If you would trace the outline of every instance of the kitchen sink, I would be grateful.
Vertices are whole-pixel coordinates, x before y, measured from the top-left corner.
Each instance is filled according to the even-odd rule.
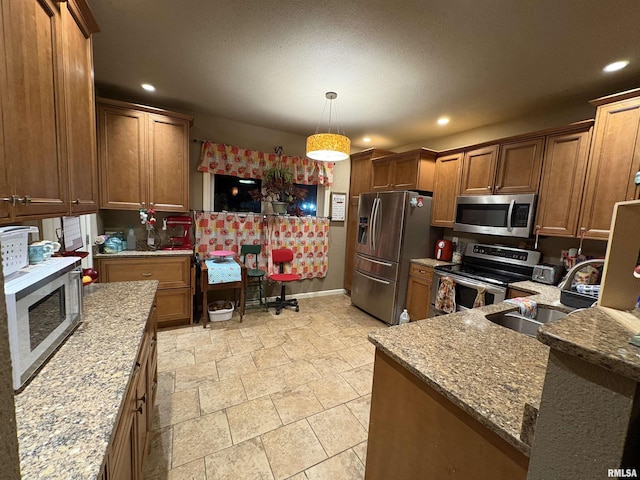
[[[538,307],[537,312],[536,319],[532,319],[525,317],[514,311],[492,314],[485,316],[488,320],[496,324],[524,334],[532,337],[536,336],[538,328],[543,324],[565,317],[567,314],[563,312],[544,307]]]

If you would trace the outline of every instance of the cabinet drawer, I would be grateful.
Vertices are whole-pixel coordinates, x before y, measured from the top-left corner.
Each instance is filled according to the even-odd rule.
[[[160,258],[156,257],[145,259],[100,259],[101,270],[100,271],[101,281],[106,282],[112,282],[146,280],[159,280],[159,289],[181,287],[190,287],[190,257],[170,258]]]
[[[192,301],[192,297],[190,288],[181,288],[177,289],[158,290],[157,294],[157,323],[159,329],[170,325],[189,324],[191,320]]]
[[[410,266],[410,270],[409,274],[420,278],[426,281],[430,284],[432,282],[433,272],[433,268],[429,267],[418,265],[412,263]]]

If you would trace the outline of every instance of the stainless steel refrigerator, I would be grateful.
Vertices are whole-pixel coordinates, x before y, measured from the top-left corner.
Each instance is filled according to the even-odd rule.
[[[436,241],[441,237],[442,229],[430,227],[431,197],[411,191],[397,191],[395,192],[368,193],[360,194],[358,212],[358,230],[351,296],[354,305],[389,324],[397,324],[401,313],[405,307],[410,259],[433,257]]]

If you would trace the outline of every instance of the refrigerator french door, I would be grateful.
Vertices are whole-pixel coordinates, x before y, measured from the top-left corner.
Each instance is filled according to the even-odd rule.
[[[405,307],[409,265],[411,258],[425,258],[433,252],[439,229],[430,228],[431,196],[408,191],[365,193],[360,195],[358,213],[358,230],[351,296],[354,305],[389,324],[397,324],[400,314]]]

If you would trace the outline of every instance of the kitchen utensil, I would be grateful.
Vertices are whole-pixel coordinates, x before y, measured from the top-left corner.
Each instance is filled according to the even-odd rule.
[[[453,245],[451,241],[442,239],[436,242],[435,257],[436,260],[446,261],[450,261],[452,259],[453,251]]]
[[[166,226],[169,232],[169,236],[170,244],[165,246],[159,247],[163,250],[190,250],[194,248],[191,242],[191,227],[193,224],[193,220],[190,216],[182,215],[184,216],[177,215],[179,216],[170,216],[165,218],[166,222]]]

